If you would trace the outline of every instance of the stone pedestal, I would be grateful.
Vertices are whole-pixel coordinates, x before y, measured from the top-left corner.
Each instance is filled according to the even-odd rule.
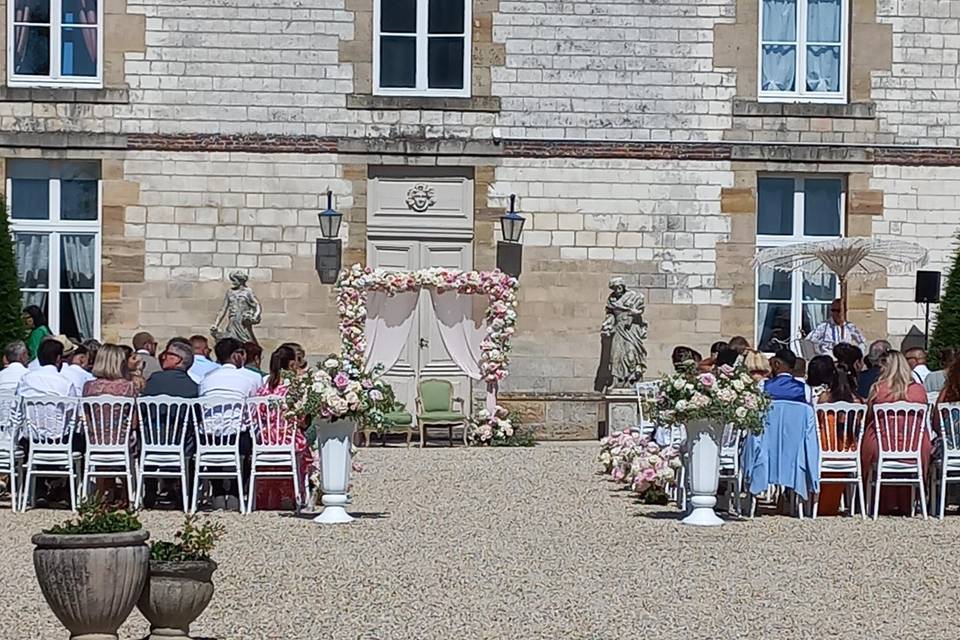
[[[606,412],[606,430],[607,434],[632,428],[640,425],[640,415],[636,391],[632,389],[612,389],[607,391],[604,397]]]

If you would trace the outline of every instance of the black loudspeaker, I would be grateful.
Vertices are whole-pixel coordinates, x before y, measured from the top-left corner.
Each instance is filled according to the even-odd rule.
[[[922,303],[935,304],[940,302],[941,273],[936,271],[917,271],[916,278],[915,303]]]
[[[512,243],[503,241],[499,241],[497,245],[497,268],[501,271],[516,278],[520,277],[522,262],[522,245],[518,243]]]
[[[316,241],[316,253],[315,257],[316,269],[322,284],[336,284],[340,272],[342,257],[342,241],[339,239],[332,239],[318,238]]]

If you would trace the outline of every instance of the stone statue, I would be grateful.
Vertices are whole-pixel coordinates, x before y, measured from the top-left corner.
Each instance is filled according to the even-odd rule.
[[[610,388],[628,388],[641,379],[646,368],[646,352],[643,343],[647,335],[647,326],[643,319],[645,305],[644,296],[640,292],[628,291],[622,277],[610,277],[609,286],[611,293],[607,300],[605,318],[601,327],[601,335],[604,352],[608,350],[609,356],[606,366],[601,358],[601,369],[598,373],[595,386]]]
[[[228,275],[233,287],[226,292],[223,304],[211,329],[211,333],[216,340],[228,337],[232,337],[244,342],[257,342],[253,330],[253,326],[261,322],[262,308],[252,289],[247,286],[248,275],[237,270]],[[220,327],[226,317],[227,321],[226,330],[221,332]]]

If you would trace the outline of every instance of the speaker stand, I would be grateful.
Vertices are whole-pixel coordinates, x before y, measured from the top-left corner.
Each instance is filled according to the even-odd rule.
[[[927,351],[929,350],[929,338],[930,316],[930,303],[929,301],[925,303],[925,328],[924,332],[925,340],[925,345],[924,350]]]

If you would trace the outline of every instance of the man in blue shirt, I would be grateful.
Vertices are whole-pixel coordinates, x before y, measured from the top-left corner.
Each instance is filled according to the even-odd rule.
[[[774,400],[786,400],[800,402],[810,402],[811,394],[805,382],[796,378],[793,372],[797,362],[797,356],[788,349],[783,349],[776,352],[770,361],[772,376],[764,385],[764,391]]]

